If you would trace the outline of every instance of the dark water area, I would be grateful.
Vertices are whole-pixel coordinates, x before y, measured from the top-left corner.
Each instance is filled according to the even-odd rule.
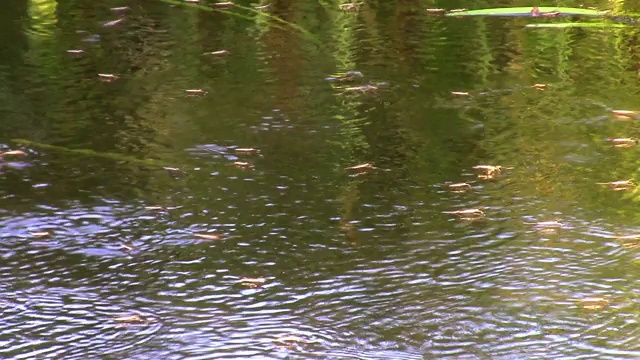
[[[640,111],[640,28],[529,29],[524,25],[563,19],[448,17],[426,13],[425,8],[480,8],[474,2],[363,1],[355,11],[345,11],[331,1],[272,1],[263,13],[247,0],[220,12],[177,1],[7,1],[0,16],[0,146],[5,153],[0,164],[0,359],[634,359],[640,357],[640,275],[638,190],[639,116],[613,110]],[[599,8],[638,12],[633,3],[601,3]],[[483,171],[476,165],[500,165],[505,168]],[[471,208],[472,217],[447,213]],[[631,179],[631,184],[600,184]]]

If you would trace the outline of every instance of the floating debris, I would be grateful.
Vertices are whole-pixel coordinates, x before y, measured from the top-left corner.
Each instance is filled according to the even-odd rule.
[[[253,168],[253,166],[251,163],[245,162],[237,161],[232,164],[237,167],[242,169],[246,169]]]
[[[139,324],[148,322],[148,320],[138,315],[134,314],[132,315],[125,315],[114,317],[113,320],[119,323],[128,324]]]
[[[629,26],[623,23],[597,22],[564,22],[562,23],[534,23],[525,25],[525,28],[541,28],[539,29],[548,28],[552,29],[579,28],[621,28]]]
[[[451,92],[452,97],[453,96],[462,97],[471,96],[469,92],[463,92],[453,91],[455,92]]]
[[[93,43],[100,42],[101,40],[101,36],[98,34],[93,34],[81,40],[83,42],[89,42]]]
[[[556,11],[546,12],[541,12],[539,8],[540,7],[533,7],[531,11],[530,10],[530,15],[534,17],[542,16],[543,17],[555,17],[559,15],[560,13],[559,11],[555,10]]]
[[[604,140],[611,142],[612,143],[614,147],[621,148],[628,148],[636,146],[638,143],[638,139],[632,138],[608,138]]]
[[[528,17],[537,15],[540,16],[544,16],[548,14],[553,17],[559,15],[593,15],[597,16],[604,15],[604,12],[596,11],[587,9],[566,7],[560,7],[556,6],[552,7],[534,7],[528,6],[526,7],[514,7],[492,8],[471,10],[459,11],[449,11],[448,16],[453,16],[457,17],[462,16],[521,16]]]
[[[621,243],[621,246],[626,249],[631,249],[640,247],[640,234],[635,234],[631,235],[621,236],[617,238]]]
[[[120,78],[116,75],[115,74],[99,73],[98,76],[100,79],[101,80],[105,82],[112,82]]]
[[[377,169],[377,167],[375,167],[373,163],[363,163],[361,164],[345,168],[348,170],[363,171]]]
[[[164,211],[165,209],[164,207],[160,206],[145,206],[144,209],[150,211]]]
[[[359,71],[347,71],[347,72],[340,74],[335,75],[337,76],[328,77],[324,80],[330,81],[341,82],[352,82],[358,79],[360,79],[364,77],[364,75]]]
[[[512,167],[507,167],[499,165],[477,165],[472,167],[474,168],[474,169],[487,172],[500,172],[504,169],[512,169]]]
[[[269,9],[270,5],[268,4],[264,5],[258,5],[254,6],[254,9],[260,10],[264,11]]]
[[[624,180],[608,182],[601,183],[597,183],[597,184],[602,185],[608,185],[612,191],[622,191],[627,190],[635,186],[635,185],[632,179],[628,180]]]
[[[171,176],[176,177],[180,175],[184,174],[184,171],[178,168],[172,167],[163,167],[163,169],[167,171]]]
[[[77,55],[84,54],[85,52],[84,50],[80,49],[71,49],[66,51],[67,53]]]
[[[353,11],[358,10],[358,5],[355,3],[345,3],[347,4],[343,4],[339,5],[339,8],[344,11]]]
[[[481,218],[485,216],[485,214],[482,210],[474,208],[470,209],[466,209],[453,211],[444,211],[441,213],[448,214],[452,214],[457,216],[461,219],[466,220],[473,220]]]
[[[430,14],[442,14],[446,13],[446,10],[441,8],[430,8],[426,9],[426,12]]]
[[[114,7],[110,8],[111,11],[117,13],[127,12],[131,9],[127,6],[124,6],[120,7]]]
[[[564,226],[562,223],[556,220],[551,220],[549,221],[544,221],[533,223],[533,225],[537,228],[560,228]]]
[[[272,341],[278,345],[291,349],[293,349],[296,345],[303,344],[311,344],[314,342],[295,335],[285,335],[277,338]]]
[[[9,156],[27,156],[27,153],[23,151],[19,150],[11,150],[9,151],[8,151],[0,153],[0,157]]]
[[[39,238],[46,238],[51,237],[51,233],[46,231],[42,231],[40,232],[32,232],[30,233],[32,237]]]
[[[607,306],[609,304],[609,300],[603,297],[584,297],[586,298],[574,299],[569,299],[580,303],[584,309],[593,310],[600,310]]]
[[[554,234],[558,232],[558,230],[564,227],[564,225],[560,222],[556,220],[550,220],[548,221],[543,221],[532,223],[526,223],[532,225],[533,225],[536,231],[542,234]]]
[[[236,154],[247,155],[253,155],[257,154],[258,150],[254,148],[236,148],[234,150]]]
[[[483,174],[478,175],[478,178],[483,179],[493,179],[494,177],[502,172],[502,170],[509,169],[513,169],[512,167],[508,167],[497,165],[477,165],[472,168],[475,169],[485,173]]]
[[[635,119],[639,116],[637,111],[623,110],[611,110],[611,113],[617,118],[621,120],[626,120]]]
[[[356,176],[365,174],[373,170],[376,170],[380,168],[376,167],[373,163],[362,163],[364,164],[360,164],[353,166],[345,168],[346,170],[350,170],[352,172],[356,174],[352,176]]]
[[[452,184],[448,184],[447,186],[452,192],[457,193],[463,193],[473,188],[472,187],[469,183],[454,183]]]
[[[107,22],[106,22],[101,26],[104,27],[112,27],[117,25],[123,22],[124,22],[124,18],[121,18],[119,19]]]
[[[200,89],[188,89],[184,91],[187,95],[188,96],[194,96],[192,97],[199,96],[203,96],[207,94],[208,93],[206,90]]]
[[[221,240],[225,237],[219,234],[212,234],[198,233],[194,233],[193,236],[200,239],[209,240]]]
[[[120,243],[120,246],[128,251],[133,251],[137,249],[134,246],[126,244],[127,243]]]
[[[226,50],[219,50],[217,51],[207,52],[202,55],[220,56],[225,56],[230,54],[230,51]]]
[[[535,85],[530,86],[536,90],[541,91],[542,91],[546,90],[548,86],[547,84],[533,84]]]
[[[631,235],[620,236],[616,238],[618,239],[621,240],[640,240],[640,234],[633,234]]]
[[[367,85],[357,86],[353,87],[349,87],[344,89],[345,92],[364,92],[362,93],[369,92],[373,92],[379,90],[379,88],[377,85],[369,84]]]
[[[210,4],[215,8],[220,9],[226,9],[231,7],[235,5],[233,2],[220,2],[218,3],[214,3]]]
[[[238,281],[241,285],[250,287],[251,288],[256,288],[262,285],[266,282],[266,279],[262,277],[254,278],[244,277]]]

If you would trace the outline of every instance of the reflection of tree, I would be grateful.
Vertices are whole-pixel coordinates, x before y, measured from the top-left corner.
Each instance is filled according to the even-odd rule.
[[[270,70],[275,86],[271,88],[276,102],[274,106],[283,110],[287,113],[298,112],[303,105],[297,101],[301,100],[300,92],[302,88],[301,83],[305,69],[305,64],[300,35],[286,28],[273,25],[261,33],[259,40],[264,52],[264,57]],[[277,1],[272,4],[272,14],[289,22],[300,13],[297,8],[300,4],[296,2],[282,1]]]
[[[451,19],[427,15],[418,1],[364,2],[357,12],[342,12],[329,2],[271,1],[269,13],[311,31],[326,42],[321,45],[282,23],[259,15],[254,22],[220,13],[190,8],[172,8],[161,2],[133,6],[124,23],[108,30],[98,25],[115,17],[97,4],[79,6],[74,0],[20,2],[12,0],[0,16],[1,38],[13,45],[0,48],[0,55],[12,67],[10,74],[2,68],[2,96],[20,122],[2,123],[13,136],[34,138],[43,142],[180,162],[174,153],[183,149],[196,131],[209,135],[208,142],[223,132],[221,138],[268,142],[276,149],[266,161],[278,172],[294,162],[301,173],[312,166],[330,170],[369,161],[391,170],[386,178],[388,188],[403,189],[406,179],[428,183],[449,181],[461,169],[479,162],[504,162],[516,152],[524,155],[523,168],[535,164],[537,188],[553,189],[552,181],[579,181],[587,173],[574,172],[575,166],[561,163],[567,147],[560,144],[567,136],[595,142],[595,132],[576,122],[559,120],[595,116],[598,112],[574,101],[584,94],[600,94],[595,101],[623,108],[633,106],[638,54],[634,47],[638,34],[633,28],[598,33],[578,28],[555,31],[523,31],[524,19]],[[375,93],[342,93],[343,87],[322,81],[324,75],[356,69],[366,74],[362,83],[384,81],[390,87]],[[295,127],[246,135],[234,125],[253,125],[276,107]],[[458,102],[447,96],[451,90],[477,92],[529,86],[536,82],[551,83],[549,90],[538,92],[531,89],[500,93]],[[201,53],[233,46],[232,57],[219,63],[203,58]],[[201,101],[183,98],[181,91],[192,87],[207,88],[211,95]],[[632,158],[623,154],[618,165],[602,165],[623,177]],[[95,76],[99,71],[119,74],[119,81],[101,84]],[[100,43],[82,43],[82,38],[95,32],[103,35]],[[65,51],[75,46],[87,50],[83,57],[70,57]],[[304,129],[320,125],[328,128],[312,135]],[[620,128],[606,128],[615,136],[628,135]],[[351,192],[353,183],[346,181],[345,192],[363,194],[367,191]],[[373,184],[365,181],[357,183],[360,190]],[[216,119],[201,120],[213,112]],[[578,196],[567,191],[560,196]]]
[[[0,122],[0,132],[3,136],[3,142],[9,137],[24,134],[33,129],[28,125],[33,124],[32,107],[28,106],[27,101],[23,95],[29,86],[24,82],[29,72],[23,68],[25,53],[28,49],[28,39],[25,30],[28,14],[28,2],[20,0],[9,0],[3,3],[3,9],[0,13],[0,39],[4,45],[0,47],[0,101],[3,105],[0,109],[0,117],[5,120]]]

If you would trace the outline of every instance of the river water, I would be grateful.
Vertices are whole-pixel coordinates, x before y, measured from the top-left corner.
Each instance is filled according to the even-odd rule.
[[[638,117],[613,115],[612,110],[640,110],[638,28],[528,29],[525,24],[561,20],[522,18],[450,18],[426,13],[425,8],[439,6],[416,1],[364,1],[357,11],[343,11],[332,2],[274,0],[261,16],[248,1],[218,13],[172,1],[136,1],[12,0],[3,5],[0,24],[0,142],[4,151],[19,150],[25,154],[4,155],[0,170],[0,359],[628,359],[640,357],[640,258],[638,194],[634,186],[597,184],[638,178],[638,147],[613,146],[607,139],[640,136]],[[477,208],[472,219],[446,212]],[[478,171],[476,165],[502,165],[501,171]],[[474,3],[456,2],[445,7],[479,7]],[[462,191],[453,191],[448,185],[462,182]]]

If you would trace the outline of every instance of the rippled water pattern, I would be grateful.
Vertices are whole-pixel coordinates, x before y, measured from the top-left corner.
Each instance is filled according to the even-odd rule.
[[[46,2],[12,3],[0,17],[0,36],[10,35],[15,44],[0,52],[0,131],[3,150],[23,149],[27,156],[4,156],[0,168],[0,359],[615,359],[639,357],[637,240],[619,238],[639,231],[635,190],[614,192],[596,183],[635,178],[637,149],[612,148],[605,138],[633,136],[640,130],[634,120],[616,119],[611,110],[638,107],[633,33],[625,29],[524,30],[524,19],[452,19],[425,14],[423,4],[366,1],[355,14],[310,1],[272,2],[269,13],[309,29],[309,35],[264,17],[252,22],[252,12],[236,8],[237,16],[164,2]],[[482,163],[509,167],[488,180],[472,167]],[[446,212],[479,207],[486,216],[468,220]],[[451,192],[448,184],[468,181],[467,192]],[[561,227],[537,227],[539,221],[559,221]],[[374,168],[360,172],[349,167],[370,162]],[[226,57],[202,54],[228,48]],[[351,80],[340,77],[348,71],[358,71]]]

